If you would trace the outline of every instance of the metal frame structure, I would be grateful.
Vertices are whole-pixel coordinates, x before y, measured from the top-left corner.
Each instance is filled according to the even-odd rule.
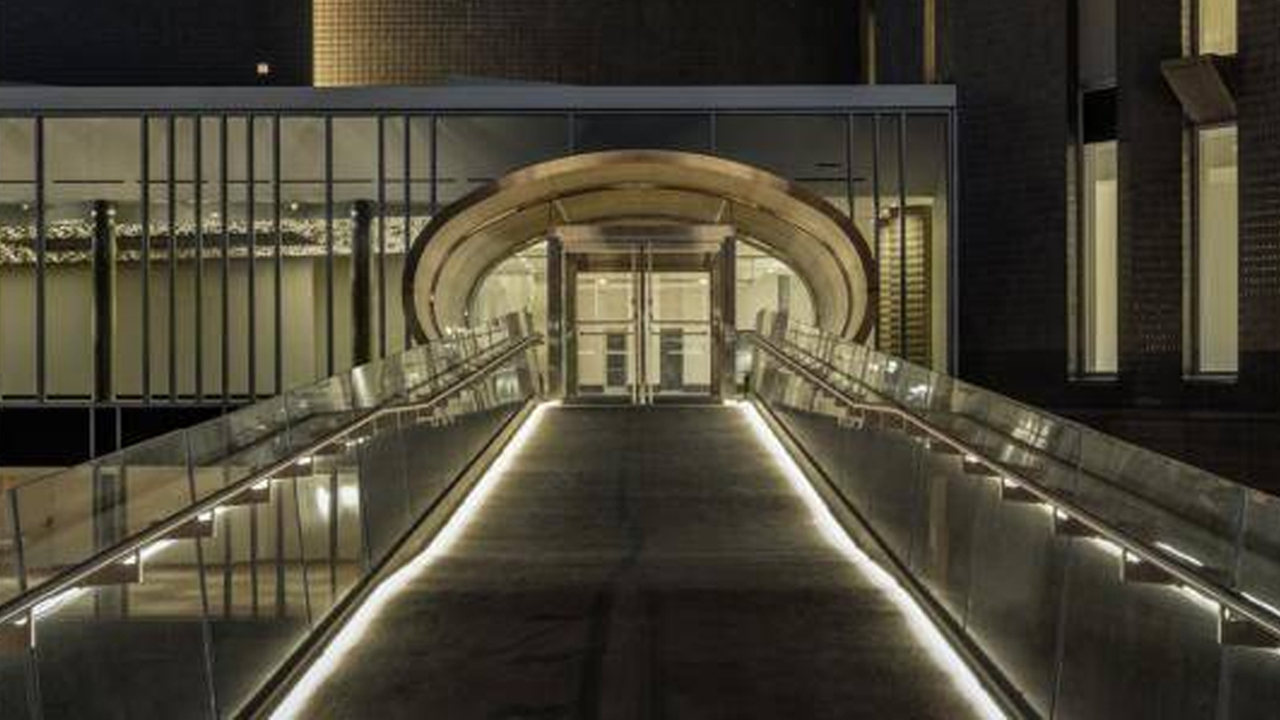
[[[282,336],[289,328],[284,283],[289,184],[306,181],[283,179],[282,145],[292,118],[314,118],[323,128],[323,256],[317,295],[326,333],[316,377],[341,370],[346,360],[335,350],[338,303],[344,291],[335,287],[335,225],[343,221],[335,195],[334,118],[367,117],[375,123],[377,188],[370,188],[376,250],[370,334],[378,356],[398,349],[389,305],[397,296],[387,285],[398,280],[387,266],[391,219],[402,223],[400,243],[408,249],[414,237],[414,226],[443,207],[440,120],[459,116],[560,117],[566,126],[564,154],[579,152],[584,118],[631,115],[705,117],[705,136],[698,141],[709,155],[719,153],[723,140],[717,120],[737,115],[842,117],[847,125],[845,159],[855,157],[852,126],[856,118],[877,118],[901,128],[906,117],[944,117],[948,128],[947,189],[950,299],[948,337],[952,368],[957,351],[956,272],[955,87],[921,86],[608,87],[506,86],[415,88],[0,88],[0,121],[23,120],[31,123],[33,177],[11,182],[32,193],[32,246],[35,252],[34,388],[0,393],[0,407],[29,408],[55,406],[115,411],[117,429],[123,408],[159,406],[223,409],[278,393],[304,378],[290,377]],[[141,255],[158,273],[141,273],[141,317],[141,339],[140,387],[106,397],[69,395],[51,386],[52,318],[49,297],[49,188],[56,184],[47,171],[48,119],[137,119]],[[271,270],[268,277],[250,270],[251,287],[242,303],[228,278],[228,253],[241,252],[227,216],[241,191],[255,202],[269,199],[270,208],[249,207],[247,241]],[[276,341],[267,348],[258,336],[264,326],[252,308],[246,312],[252,336],[232,351],[230,316],[265,301]],[[196,323],[192,367],[185,367],[177,344],[189,321]],[[181,317],[175,306],[186,282],[194,282],[196,310],[191,318]],[[213,288],[185,257],[193,252],[197,268],[210,259],[218,263]],[[244,122],[244,158],[229,150],[229,125],[237,129]],[[207,321],[216,321],[224,332],[220,347],[204,348]],[[259,360],[270,353],[270,378],[259,377]],[[228,164],[246,163],[245,177],[229,177]],[[264,129],[272,147],[257,148],[257,130]],[[845,194],[852,198],[852,170],[844,168]],[[221,259],[211,258],[205,247],[212,234]],[[221,360],[216,378],[207,377],[209,360]],[[168,326],[168,348],[156,347],[164,327]],[[187,241],[182,225],[193,225],[194,237]],[[401,158],[388,157],[398,141]],[[164,231],[171,248],[156,242]],[[208,180],[210,160],[220,164]],[[177,157],[192,155],[193,168]],[[257,288],[258,282],[271,282],[273,289]],[[205,217],[216,209],[221,220]],[[212,204],[206,191],[220,195]],[[205,311],[208,303],[222,318]],[[492,178],[462,178],[472,183]]]

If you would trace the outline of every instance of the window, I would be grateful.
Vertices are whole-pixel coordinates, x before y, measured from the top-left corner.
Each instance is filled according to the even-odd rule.
[[[1197,215],[1195,252],[1196,284],[1195,301],[1196,305],[1195,326],[1196,346],[1195,371],[1206,374],[1235,373],[1238,368],[1238,227],[1237,132],[1236,125],[1197,129],[1196,134],[1197,151],[1196,200]]]
[[[1117,177],[1117,143],[1112,141],[1085,144],[1083,156],[1084,171],[1083,196],[1083,239],[1081,257],[1082,370],[1087,374],[1110,374],[1118,371],[1117,310],[1117,214],[1118,200]]]
[[[1197,14],[1197,51],[1201,54],[1231,55],[1237,53],[1236,0],[1199,0]]]

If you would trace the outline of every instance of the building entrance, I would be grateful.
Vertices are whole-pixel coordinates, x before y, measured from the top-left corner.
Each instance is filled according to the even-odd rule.
[[[640,404],[711,401],[720,398],[726,343],[726,283],[733,271],[726,258],[732,254],[727,231],[709,240],[710,230],[685,227],[648,230],[593,227],[589,233],[577,230],[562,234],[564,293],[563,345],[566,398],[574,401]]]

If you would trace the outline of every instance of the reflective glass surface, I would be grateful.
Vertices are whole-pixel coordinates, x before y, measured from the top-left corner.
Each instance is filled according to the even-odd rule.
[[[123,717],[233,716],[309,633],[350,596],[457,483],[463,472],[539,388],[532,349],[518,350],[531,335],[529,317],[508,315],[482,327],[381,360],[194,427],[180,431],[66,471],[21,483],[0,495],[0,602],[17,600],[21,582],[32,590],[106,551],[119,554],[109,562],[96,561],[76,584],[49,586],[58,592],[0,625],[0,716],[22,718],[37,708],[43,718],[92,717],[108,704]],[[143,542],[137,540],[161,521],[173,527]],[[207,507],[192,506],[221,492]]]
[[[1232,715],[1255,715],[1274,704],[1273,682],[1280,637],[1229,608],[1235,603],[1275,626],[1280,619],[1280,502],[1272,497],[923,367],[765,312],[758,319],[759,349],[753,355],[751,386],[755,396],[802,446],[928,602],[1006,677],[1038,715],[1058,717],[1205,717],[1229,708]]]

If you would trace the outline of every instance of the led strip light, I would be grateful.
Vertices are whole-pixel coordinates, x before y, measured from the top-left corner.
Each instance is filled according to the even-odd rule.
[[[765,421],[755,406],[748,402],[733,402],[750,424],[760,442],[769,452],[795,492],[805,504],[817,529],[830,546],[842,555],[898,608],[918,642],[925,647],[936,664],[945,671],[955,687],[981,718],[1006,718],[1005,714],[971,669],[956,652],[942,633],[916,601],[894,577],[873,560],[850,537],[812,486],[804,473]]]
[[[521,449],[535,433],[546,410],[552,403],[543,403],[536,407],[443,527],[416,556],[378,584],[348,619],[271,714],[272,719],[303,717],[307,704],[319,688],[340,666],[350,651],[358,645],[386,605],[450,551],[504,477]]]

